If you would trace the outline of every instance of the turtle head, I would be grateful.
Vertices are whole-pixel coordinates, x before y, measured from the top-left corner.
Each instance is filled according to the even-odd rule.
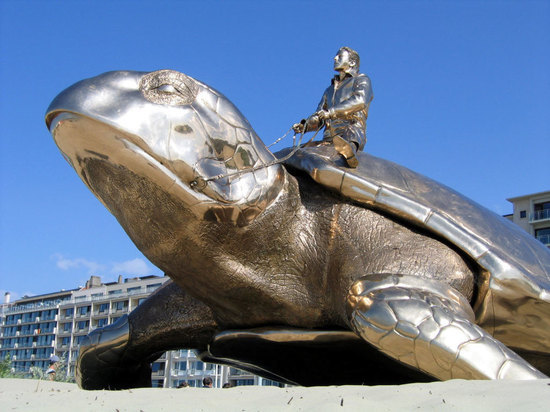
[[[78,82],[61,93],[53,100],[46,113],[46,122],[61,152],[87,186],[122,223],[130,209],[139,208],[145,201],[160,192],[169,195],[178,209],[185,209],[200,219],[214,220],[242,225],[248,224],[276,198],[283,185],[283,171],[280,165],[269,165],[275,158],[258,137],[246,119],[232,103],[219,92],[185,74],[170,69],[151,72],[115,71]]]

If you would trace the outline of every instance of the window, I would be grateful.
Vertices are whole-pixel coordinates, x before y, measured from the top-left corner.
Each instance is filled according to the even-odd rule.
[[[165,367],[165,363],[163,362],[154,362],[152,365],[152,373],[156,374],[157,375],[164,375]]]
[[[122,294],[122,289],[118,289],[116,290],[112,290],[108,292],[109,295],[113,295]]]
[[[550,201],[546,201],[548,202],[543,202],[535,204],[534,205],[534,213],[533,220],[537,220],[550,219]]]
[[[54,331],[55,323],[56,322],[46,322],[48,323],[44,323],[40,324],[41,333],[51,333]]]
[[[262,381],[261,385],[264,386],[274,386],[281,387],[285,386],[283,384],[276,381],[271,380],[263,378]]]
[[[149,293],[155,290],[162,285],[160,284],[162,283],[155,283],[157,284],[153,284],[147,285],[146,289],[148,293]]]
[[[87,316],[90,311],[90,306],[83,306],[78,308],[78,312],[80,316]]]
[[[69,308],[65,309],[65,317],[73,317],[74,315],[74,308]]]
[[[550,227],[548,228],[535,229],[535,237],[544,244],[548,246],[550,246]]]
[[[202,371],[204,363],[200,361],[192,361],[194,362],[190,362],[190,369],[192,369],[198,371]]]
[[[57,310],[51,309],[42,312],[42,320],[53,320],[55,319],[56,311]]]
[[[108,319],[106,318],[101,318],[103,319],[99,319],[97,323],[97,327],[103,327],[103,326],[107,325],[107,323]]]
[[[99,308],[99,313],[103,313],[108,312],[109,308],[109,303],[102,303]]]
[[[87,336],[84,335],[80,336],[76,336],[74,339],[74,345],[80,345],[81,343],[86,337]]]
[[[87,321],[79,321],[77,324],[77,330],[79,330],[79,331],[87,329],[89,324],[89,321],[85,320]]]
[[[548,202],[543,202],[535,204],[534,205],[534,209],[535,211],[546,210],[550,210],[550,201],[546,201]]]
[[[247,386],[254,385],[254,379],[237,379],[236,382],[236,386]]]
[[[120,311],[124,310],[128,308],[128,301],[119,301],[113,303],[113,309],[116,311]]]
[[[62,340],[61,345],[64,347],[68,346],[70,343],[70,337],[63,337]]]
[[[136,294],[140,292],[142,288],[140,287],[131,287],[133,288],[128,288],[127,291],[128,294]]]
[[[175,368],[176,370],[180,370],[184,371],[187,370],[187,362],[183,361],[180,361],[175,363]]]
[[[40,346],[47,346],[51,345],[52,341],[53,341],[54,335],[40,335],[37,341],[37,345]]]
[[[526,212],[527,211],[524,210],[520,211],[520,218],[526,218]]]

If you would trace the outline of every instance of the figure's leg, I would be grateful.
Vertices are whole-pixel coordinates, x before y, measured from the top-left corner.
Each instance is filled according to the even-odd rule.
[[[456,378],[467,379],[538,379],[547,377],[534,368],[516,354],[474,323],[474,315],[469,304],[463,296],[445,284],[409,276],[387,275],[372,275],[361,279],[354,284],[348,297],[348,310],[352,326],[358,334],[385,354],[408,365],[421,370],[441,380]]]
[[[201,349],[206,347],[216,330],[216,323],[209,308],[201,302],[196,300],[187,294],[172,281],[157,291],[127,316],[125,315],[113,324],[92,331],[81,344],[76,371],[77,382],[83,389],[121,389],[151,386],[151,372],[150,363],[166,350],[182,348]]]
[[[337,135],[333,137],[333,143],[336,150],[339,153],[345,158],[347,163],[350,168],[356,168],[358,165],[358,160],[355,155],[357,151],[357,148],[354,142],[348,142],[348,141]]]

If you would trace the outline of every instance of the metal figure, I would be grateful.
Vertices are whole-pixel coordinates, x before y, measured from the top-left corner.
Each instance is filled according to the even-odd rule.
[[[370,103],[373,98],[371,82],[367,75],[359,73],[360,59],[356,51],[348,47],[341,47],[334,58],[334,70],[339,73],[332,79],[331,84],[325,91],[315,113],[293,126],[294,132],[299,133],[318,130],[325,127],[322,144],[333,144],[335,148],[346,160],[348,166],[354,168],[359,164],[355,155],[357,151],[363,150],[366,143],[366,123]]]
[[[79,384],[86,389],[117,389],[151,385],[150,362],[166,349],[196,348],[204,361],[229,364],[279,381],[305,385],[400,383],[438,379],[543,379],[550,369],[550,251],[518,227],[446,187],[394,163],[358,151],[358,168],[349,168],[331,144],[302,148],[280,165],[273,160],[285,158],[291,149],[273,155],[262,143],[242,114],[221,93],[182,73],[164,70],[150,73],[124,71],[108,73],[77,83],[60,94],[50,105],[45,119],[58,147],[86,185],[114,215],[140,250],[173,280],[117,323],[92,331],[81,345],[76,373]]]

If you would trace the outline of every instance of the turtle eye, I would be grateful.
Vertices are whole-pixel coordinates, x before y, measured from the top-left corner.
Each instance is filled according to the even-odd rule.
[[[177,93],[177,91],[174,86],[173,86],[169,84],[165,84],[156,88],[157,91],[165,93]]]
[[[159,70],[145,75],[140,79],[139,89],[143,96],[152,103],[170,105],[187,105],[193,103],[199,91],[199,87],[196,81],[183,73],[172,70]]]

